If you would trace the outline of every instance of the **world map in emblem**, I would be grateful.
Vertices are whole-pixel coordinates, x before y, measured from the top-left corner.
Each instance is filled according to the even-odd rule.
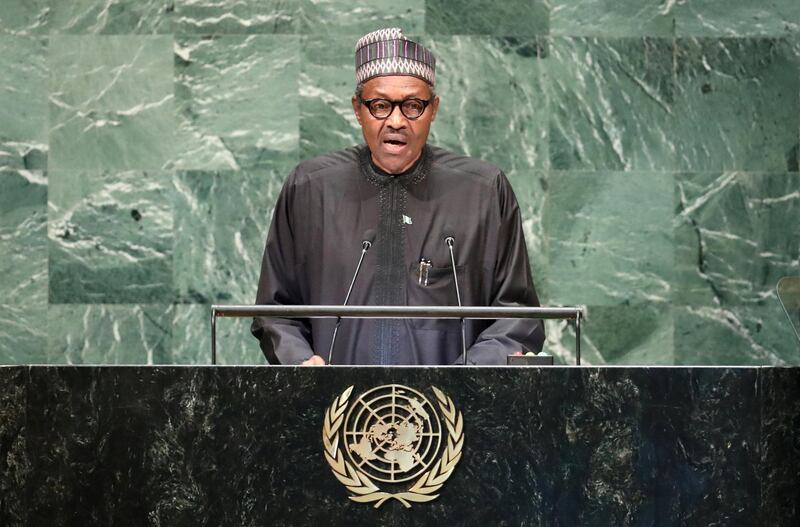
[[[352,404],[344,423],[344,449],[351,461],[357,468],[376,480],[391,483],[399,483],[412,479],[424,471],[437,459],[442,441],[442,428],[436,409],[422,393],[402,385],[388,384],[367,391]]]

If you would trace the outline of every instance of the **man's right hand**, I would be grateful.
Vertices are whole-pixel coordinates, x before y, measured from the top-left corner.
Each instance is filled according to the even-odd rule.
[[[313,355],[313,356],[306,360],[301,363],[301,365],[306,366],[311,366],[326,365],[325,361],[322,357],[317,355]]]

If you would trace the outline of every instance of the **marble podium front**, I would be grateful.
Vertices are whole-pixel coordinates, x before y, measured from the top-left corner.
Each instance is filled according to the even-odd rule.
[[[800,368],[610,367],[387,368],[10,366],[0,368],[0,526],[101,526],[390,525],[564,525],[796,525],[799,519],[797,482],[800,474]],[[350,501],[324,459],[321,433],[324,409],[350,384],[360,391],[391,382],[424,389],[435,385],[448,394],[463,413],[465,441],[462,460],[436,500],[406,509],[394,500],[378,509]]]

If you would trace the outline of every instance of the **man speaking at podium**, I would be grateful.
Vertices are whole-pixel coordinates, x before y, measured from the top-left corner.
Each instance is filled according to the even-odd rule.
[[[370,32],[357,42],[355,55],[357,88],[351,102],[366,143],[301,162],[288,177],[277,201],[264,252],[256,304],[343,305],[362,250],[364,258],[347,305],[428,306],[456,306],[456,278],[464,306],[539,306],[532,280],[517,201],[503,172],[486,162],[461,156],[425,144],[440,101],[434,92],[436,59],[428,49],[404,37],[398,28]],[[322,365],[330,355],[332,364],[459,364],[463,361],[461,324],[458,320],[366,319],[343,319],[331,346],[337,320],[255,318],[251,329],[270,363]],[[506,364],[506,355],[540,351],[545,336],[541,321],[526,319],[474,320],[466,321],[466,345],[470,364]],[[449,245],[452,247],[456,270],[454,277]]]

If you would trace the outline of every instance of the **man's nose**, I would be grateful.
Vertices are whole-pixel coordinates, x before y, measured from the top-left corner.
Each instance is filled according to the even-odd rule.
[[[400,105],[396,105],[392,110],[390,114],[386,119],[386,124],[390,127],[396,129],[405,127],[406,123],[406,119],[401,110]]]

